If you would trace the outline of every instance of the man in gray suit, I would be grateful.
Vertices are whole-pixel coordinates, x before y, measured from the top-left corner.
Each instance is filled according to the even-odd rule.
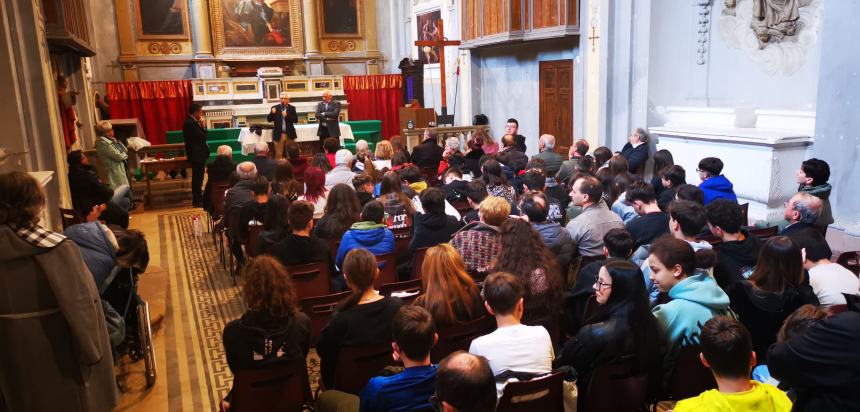
[[[340,103],[332,98],[331,92],[327,90],[322,93],[323,101],[317,104],[315,113],[316,117],[319,122],[318,135],[321,142],[328,137],[339,137],[340,133],[338,120],[341,107]]]

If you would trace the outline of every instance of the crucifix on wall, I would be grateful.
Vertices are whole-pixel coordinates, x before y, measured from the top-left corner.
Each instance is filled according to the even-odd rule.
[[[421,40],[414,42],[417,47],[439,47],[439,63],[440,75],[441,97],[441,116],[436,117],[439,124],[453,124],[453,114],[448,115],[447,110],[446,82],[445,69],[445,59],[444,46],[457,46],[462,43],[457,40],[449,40],[444,37],[443,24],[443,19],[438,20],[438,28],[435,39],[431,40]]]

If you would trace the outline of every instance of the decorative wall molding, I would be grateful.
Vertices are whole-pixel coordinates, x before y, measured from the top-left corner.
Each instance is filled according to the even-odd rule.
[[[710,28],[711,0],[697,0],[698,12],[698,37],[697,41],[698,45],[697,50],[697,56],[696,65],[706,65],[706,58],[709,47],[710,33]]]
[[[179,54],[182,52],[182,48],[180,44],[176,42],[168,42],[150,42],[147,46],[147,50],[152,54]]]
[[[762,42],[762,37],[757,36],[753,28],[753,0],[737,0],[732,8],[723,3],[724,10],[719,19],[718,31],[722,40],[731,48],[742,50],[764,73],[773,76],[791,76],[805,65],[808,52],[819,40],[821,29],[821,18],[822,0],[798,0],[799,10],[799,16],[794,26],[793,35],[784,35],[780,36],[770,35],[766,41]]]
[[[351,40],[330,40],[327,44],[329,49],[332,51],[356,51],[356,43]]]

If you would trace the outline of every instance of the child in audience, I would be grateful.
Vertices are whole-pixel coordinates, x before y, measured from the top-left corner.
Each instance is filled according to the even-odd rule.
[[[338,183],[331,188],[328,194],[323,216],[315,225],[313,235],[325,240],[340,240],[346,231],[359,219],[362,206],[359,203],[358,198],[354,189],[345,183]]]
[[[761,245],[761,241],[756,236],[752,236],[743,228],[743,213],[739,205],[734,201],[719,199],[706,205],[705,209],[709,227],[712,234],[722,240],[714,248],[717,254],[717,262],[714,268],[713,276],[721,287],[726,291],[733,284],[748,278],[756,264]]]
[[[400,174],[391,171],[384,174],[381,180],[380,187],[380,195],[378,199],[384,205],[384,211],[387,216],[386,224],[391,228],[401,228],[411,225],[411,219],[415,211],[414,207],[411,200],[404,192],[402,188]]]
[[[356,248],[366,249],[374,255],[378,255],[393,252],[394,248],[394,236],[384,223],[384,209],[382,204],[378,201],[371,201],[366,204],[362,210],[361,215],[361,221],[354,223],[347,232],[345,232],[339,246],[335,260],[336,266],[341,267],[347,252]]]
[[[653,244],[648,259],[650,270],[650,279],[661,293],[667,294],[671,301],[653,307],[652,312],[667,335],[670,347],[665,370],[672,370],[675,356],[682,346],[698,344],[700,339],[700,325],[715,316],[728,313],[729,305],[729,298],[711,277],[706,274],[696,272],[695,252],[688,242],[668,236],[656,240]]]
[[[634,247],[650,244],[654,239],[667,233],[668,227],[669,215],[659,208],[653,187],[649,184],[642,181],[635,181],[628,188],[625,196],[626,203],[633,207],[639,217],[625,223],[625,227],[630,234],[634,241]]]
[[[406,411],[427,410],[431,408],[429,401],[435,390],[436,365],[431,364],[430,353],[438,338],[435,325],[430,313],[420,306],[407,305],[400,308],[394,317],[392,327],[392,346],[394,359],[403,363],[404,369],[401,373],[391,376],[380,376],[372,378],[360,393],[360,412],[387,411]]]
[[[299,200],[290,204],[287,215],[287,220],[292,231],[271,247],[270,253],[286,266],[303,264],[315,262],[327,262],[330,271],[332,291],[341,291],[344,287],[342,277],[338,276],[328,243],[312,234],[314,206],[306,201]]]
[[[431,313],[437,325],[451,325],[468,322],[487,314],[477,286],[472,278],[468,275],[462,258],[451,245],[444,243],[427,249],[421,269],[422,286],[424,293],[416,300],[415,304],[423,307]]]
[[[789,236],[805,253],[805,259],[802,267],[807,270],[809,275],[809,283],[818,298],[820,305],[826,309],[836,305],[843,305],[847,303],[845,295],[857,295],[860,291],[860,282],[855,274],[838,263],[831,262],[832,251],[823,236],[817,229],[808,228]]]
[[[825,161],[813,158],[802,162],[801,168],[796,172],[796,176],[799,187],[798,191],[809,193],[821,199],[822,203],[821,211],[820,215],[815,224],[822,230],[822,234],[826,233],[827,225],[834,223],[829,198],[832,188],[832,186],[827,182],[830,176],[830,170],[829,166]]]
[[[228,323],[223,330],[223,342],[228,366],[234,375],[246,370],[274,368],[290,360],[305,359],[309,351],[311,324],[310,319],[299,310],[298,301],[290,276],[285,267],[275,259],[269,256],[260,256],[250,261],[245,267],[242,276],[244,280],[242,292],[248,311],[239,318]],[[229,393],[222,403],[224,411],[229,410],[231,396]]]
[[[339,352],[341,347],[356,346],[389,342],[392,335],[392,320],[403,302],[398,298],[381,296],[373,287],[374,282],[378,275],[376,259],[372,253],[364,249],[356,249],[350,251],[343,261],[343,273],[351,294],[337,305],[337,310],[323,330],[315,347],[320,358],[322,384],[327,388],[333,387]]]
[[[465,194],[470,210],[463,214],[462,221],[465,224],[469,224],[480,220],[478,209],[480,204],[488,195],[486,188],[486,184],[480,179],[474,179],[467,184]]]
[[[698,396],[678,402],[674,409],[675,412],[714,410],[736,410],[768,412],[789,412],[792,408],[792,404],[786,394],[774,386],[749,379],[751,369],[756,364],[756,354],[752,349],[752,341],[746,328],[737,321],[726,316],[719,316],[709,320],[702,325],[700,361],[711,370],[718,387],[704,392]]]
[[[755,269],[748,280],[735,283],[727,289],[731,302],[731,308],[752,335],[753,348],[758,356],[758,361],[766,364],[767,348],[775,342],[777,333],[786,317],[805,304],[819,304],[818,300],[808,283],[804,284],[803,258],[800,248],[786,236],[777,236],[769,239],[762,246]]]
[[[668,211],[669,205],[675,198],[679,187],[686,184],[686,173],[682,166],[677,165],[673,165],[664,170],[660,177],[660,184],[663,189],[658,195],[657,198],[658,205],[661,210]]]
[[[649,314],[649,305],[647,295],[641,280],[641,272],[631,261],[617,259],[610,259],[604,263],[599,272],[599,276],[592,286],[595,293],[597,308],[590,318],[586,320],[587,325],[578,331],[573,339],[567,340],[553,366],[571,365],[577,372],[577,384],[584,393],[595,367],[623,359],[630,363],[634,372],[642,374],[659,370],[666,347],[665,337],[661,332],[654,317]]]
[[[434,246],[441,243],[447,243],[453,235],[461,226],[460,220],[445,213],[446,203],[444,192],[440,189],[435,187],[430,187],[423,191],[419,196],[422,205],[423,213],[415,213],[413,220],[413,234],[409,248],[412,253],[419,249]]]
[[[706,157],[699,162],[697,171],[702,182],[699,186],[704,195],[704,204],[706,205],[715,200],[720,199],[725,199],[737,203],[737,197],[733,189],[733,185],[725,176],[721,174],[723,167],[723,163],[719,158],[713,157]]]
[[[506,372],[521,372],[535,374],[545,374],[551,372],[554,353],[549,333],[541,326],[526,326],[521,323],[524,307],[525,290],[520,280],[513,275],[503,272],[497,272],[488,276],[483,284],[483,293],[486,309],[496,318],[497,330],[472,341],[469,352],[487,358],[497,382],[498,397],[501,397],[504,387],[508,380],[502,373]]]
[[[357,174],[353,179],[353,186],[359,200],[360,207],[364,207],[369,201],[373,200],[374,183],[369,175],[363,173],[361,174]]]

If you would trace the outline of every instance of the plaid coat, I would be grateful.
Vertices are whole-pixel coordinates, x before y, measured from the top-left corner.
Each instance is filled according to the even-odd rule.
[[[467,270],[470,274],[485,273],[489,268],[494,258],[500,252],[500,235],[498,227],[489,225],[479,221],[468,224],[455,233],[450,243],[462,256]]]

